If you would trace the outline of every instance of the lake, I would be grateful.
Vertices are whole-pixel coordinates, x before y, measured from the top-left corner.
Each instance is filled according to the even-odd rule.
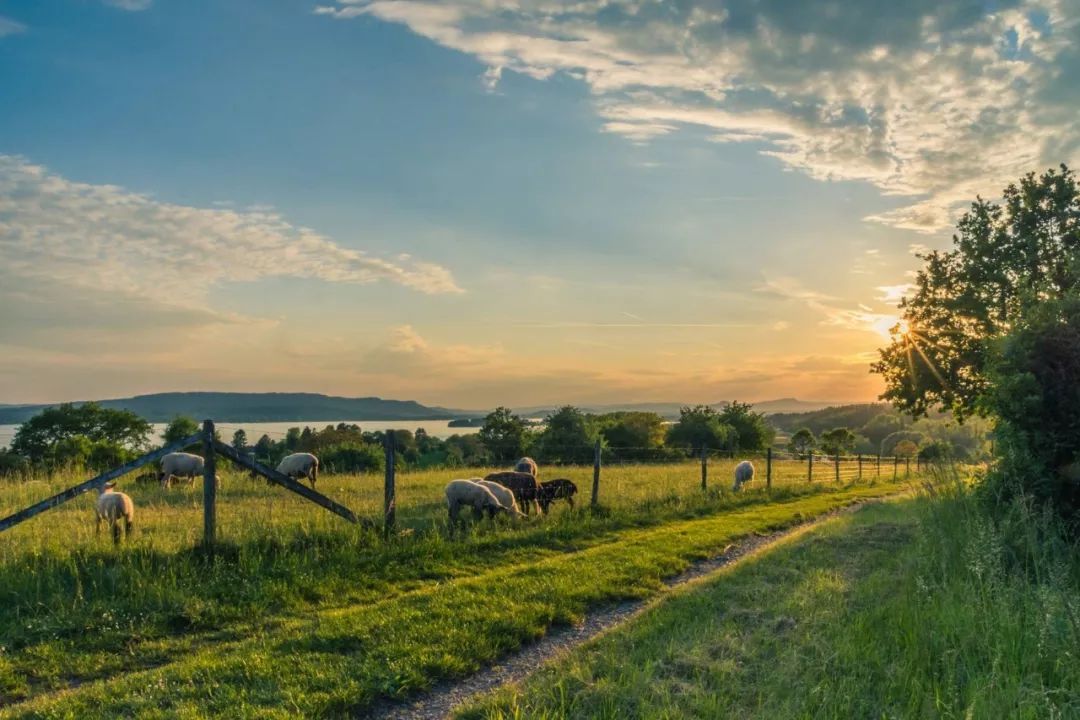
[[[250,444],[255,443],[261,435],[266,434],[276,441],[284,438],[288,428],[309,426],[317,430],[329,425],[336,425],[340,422],[359,425],[364,431],[372,431],[392,429],[406,429],[413,431],[422,427],[431,436],[443,438],[456,434],[472,434],[479,431],[478,427],[450,428],[448,420],[369,421],[365,420],[303,421],[298,420],[283,422],[255,422],[217,423],[218,430],[224,441],[229,441],[233,433],[238,429],[243,428]],[[19,425],[0,425],[0,447],[8,447]],[[159,441],[166,424],[162,423],[153,423],[154,441]]]

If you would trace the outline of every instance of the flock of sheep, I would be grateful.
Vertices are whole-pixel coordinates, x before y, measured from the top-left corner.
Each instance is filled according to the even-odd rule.
[[[471,507],[475,519],[480,520],[486,512],[491,519],[502,512],[515,518],[525,518],[534,507],[538,513],[546,514],[554,500],[565,499],[572,508],[577,487],[571,480],[561,478],[540,482],[538,465],[532,458],[522,457],[511,470],[492,473],[483,478],[457,479],[451,481],[445,489],[451,527],[459,523],[461,507]],[[110,525],[114,541],[119,543],[122,521],[125,538],[131,531],[134,520],[134,503],[128,495],[114,490],[114,483],[107,483],[100,489],[95,509],[98,533],[103,520]],[[157,478],[163,488],[168,488],[174,478],[186,478],[190,486],[196,476],[203,474],[205,466],[203,457],[191,453],[173,452],[162,458]],[[318,458],[310,453],[294,453],[285,457],[276,468],[277,472],[295,479],[307,478],[314,489],[318,474]],[[754,478],[754,467],[750,461],[742,461],[735,467],[733,490],[737,489]]]

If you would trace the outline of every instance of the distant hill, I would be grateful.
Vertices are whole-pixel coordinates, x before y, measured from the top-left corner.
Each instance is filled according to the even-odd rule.
[[[133,397],[98,401],[104,407],[129,410],[151,422],[167,422],[179,414],[199,419],[209,418],[223,422],[327,421],[336,420],[435,420],[476,416],[476,412],[425,406],[413,401],[388,400],[376,397],[354,398],[338,397],[312,393],[175,392],[143,395]],[[60,404],[53,403],[40,405],[0,406],[0,424],[22,423],[45,408]]]
[[[790,432],[806,427],[816,434],[838,427],[860,428],[876,416],[883,414],[899,415],[898,411],[888,405],[881,403],[857,404],[832,406],[818,410],[804,412],[778,413],[770,415],[769,422],[779,429]]]
[[[581,410],[588,413],[600,414],[623,411],[628,412],[653,412],[669,419],[678,418],[681,407],[697,403],[653,402],[655,403],[633,403],[587,406],[580,406]],[[767,414],[817,411],[837,404],[823,401],[805,401],[791,398],[772,400],[752,403],[755,411]],[[558,408],[552,406],[535,406],[514,409],[515,413],[524,417],[544,417]],[[710,403],[714,408],[724,405],[727,401]]]

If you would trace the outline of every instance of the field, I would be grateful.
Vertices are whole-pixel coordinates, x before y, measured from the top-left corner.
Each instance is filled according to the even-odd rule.
[[[585,495],[574,511],[559,503],[550,516],[521,523],[481,524],[454,541],[447,538],[442,486],[462,471],[433,471],[398,476],[400,535],[389,542],[297,498],[236,473],[225,473],[218,508],[220,546],[212,560],[199,550],[201,513],[199,485],[162,491],[153,484],[121,483],[138,504],[136,536],[117,550],[104,533],[95,537],[90,494],[18,526],[0,538],[0,587],[6,611],[0,619],[0,715],[18,717],[198,716],[223,711],[245,716],[350,715],[381,700],[405,697],[443,678],[462,676],[557,624],[575,622],[587,609],[623,599],[653,596],[662,586],[661,580],[747,534],[786,526],[859,499],[897,493],[908,485],[886,478],[806,484],[801,463],[777,464],[771,494],[760,480],[736,496],[726,489],[733,460],[710,464],[711,489],[700,492],[700,464],[605,466],[598,510],[586,508],[592,468],[560,468],[547,474],[574,478]],[[381,476],[322,476],[318,488],[363,516],[379,517],[382,499]],[[0,486],[0,513],[8,513],[80,479],[58,477]]]
[[[523,686],[505,688],[457,714],[471,720],[655,717],[842,718],[1080,718],[1080,557],[1073,548],[992,525],[968,497],[922,498],[872,505],[830,520],[766,553],[677,591],[643,615],[531,676]],[[1022,528],[1039,527],[1038,519],[1026,518]]]

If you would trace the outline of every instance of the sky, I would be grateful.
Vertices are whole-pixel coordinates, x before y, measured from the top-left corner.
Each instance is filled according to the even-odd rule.
[[[0,403],[47,402],[176,390],[300,391],[397,398],[462,408],[572,403],[757,401],[783,397],[848,402],[873,400],[883,388],[869,368],[926,249],[948,248],[955,220],[977,195],[993,198],[1023,174],[1076,160],[1080,143],[1080,0],[1016,2],[836,0],[401,0],[0,0]]]

